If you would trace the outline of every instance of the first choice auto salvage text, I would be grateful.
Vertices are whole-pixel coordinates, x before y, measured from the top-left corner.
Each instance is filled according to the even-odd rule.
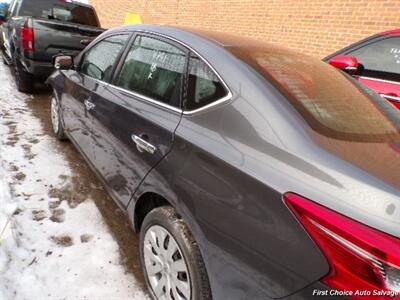
[[[345,291],[341,291],[333,289],[331,290],[324,290],[314,289],[313,292],[313,296],[343,296],[347,297],[354,296],[387,296],[389,297],[400,296],[400,291],[396,291],[374,290],[363,290]]]

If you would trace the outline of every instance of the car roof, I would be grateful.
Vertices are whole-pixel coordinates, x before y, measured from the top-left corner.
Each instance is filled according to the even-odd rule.
[[[210,42],[216,46],[223,48],[234,47],[260,47],[282,48],[281,46],[251,38],[229,33],[208,30],[186,27],[141,24],[139,25],[129,25],[115,28],[111,31],[119,31],[123,30],[136,31],[145,31],[162,34],[179,40],[182,42],[189,42],[185,39],[190,35],[191,39],[196,39],[200,42],[201,40]]]
[[[225,48],[228,47],[254,46],[261,46],[261,45],[265,46],[265,43],[255,39],[234,34],[231,34],[223,32],[213,31],[201,29],[181,27],[176,27],[176,28],[190,32],[196,35],[200,36],[221,46]]]

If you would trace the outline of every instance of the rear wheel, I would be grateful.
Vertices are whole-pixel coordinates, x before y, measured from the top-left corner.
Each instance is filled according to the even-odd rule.
[[[66,137],[63,125],[61,116],[61,112],[59,102],[55,92],[54,92],[52,96],[50,109],[52,126],[55,137],[59,140],[66,140]]]
[[[32,93],[34,90],[34,77],[31,73],[26,72],[21,64],[18,60],[16,60],[15,65],[15,75],[16,83],[18,91],[25,93]]]
[[[174,209],[169,206],[164,206],[152,210],[144,219],[140,234],[140,252],[142,267],[148,288],[151,294],[154,299],[189,300],[206,300],[211,299],[211,293],[208,278],[203,260],[198,246],[184,221],[178,217]]]

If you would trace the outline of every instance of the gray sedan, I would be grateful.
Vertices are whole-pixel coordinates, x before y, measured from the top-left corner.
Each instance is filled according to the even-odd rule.
[[[48,80],[54,91],[51,114],[56,138],[71,140],[93,168],[113,198],[126,213],[135,231],[140,232],[140,250],[143,269],[150,294],[156,299],[307,299],[327,296],[356,298],[381,293],[377,299],[385,299],[400,288],[400,115],[391,105],[344,73],[318,60],[287,49],[249,39],[218,33],[158,26],[143,25],[123,27],[107,31],[90,44],[78,57],[58,56],[53,60],[57,70]]]

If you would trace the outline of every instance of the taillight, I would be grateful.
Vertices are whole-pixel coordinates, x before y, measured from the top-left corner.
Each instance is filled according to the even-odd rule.
[[[34,33],[33,28],[27,27],[22,27],[21,30],[21,39],[22,49],[25,51],[33,51],[34,49]]]
[[[376,299],[398,299],[400,295],[400,239],[394,237],[351,219],[293,193],[288,193],[283,196],[286,203],[327,258],[330,266],[330,271],[321,281],[336,290],[350,292],[351,299],[365,299],[369,297]]]

